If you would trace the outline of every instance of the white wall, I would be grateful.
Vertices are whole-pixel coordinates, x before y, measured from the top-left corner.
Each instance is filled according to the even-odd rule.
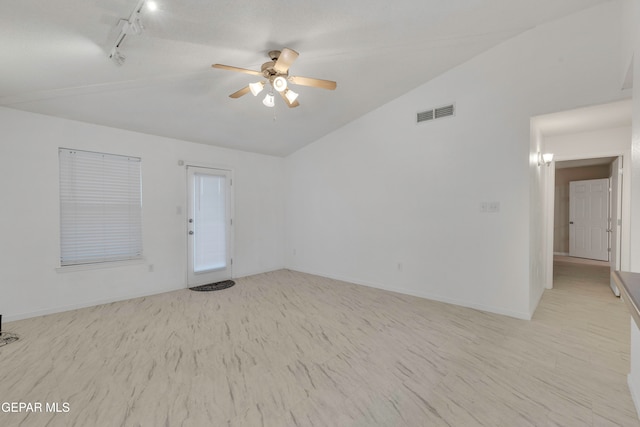
[[[548,264],[546,261],[552,252],[551,235],[543,231],[548,229],[549,218],[545,214],[549,209],[550,200],[544,190],[548,186],[552,186],[555,178],[550,168],[543,164],[538,166],[539,158],[538,153],[549,152],[544,146],[543,138],[534,117],[530,122],[530,142],[529,165],[530,193],[529,205],[530,209],[529,230],[529,292],[528,309],[531,316],[539,302],[552,274]]]
[[[283,251],[284,224],[283,159],[180,141],[7,109],[0,108],[1,143],[0,194],[2,198],[0,260],[0,312],[11,320],[136,296],[152,294],[186,287],[186,170],[178,165],[179,160],[232,169],[234,174],[235,216],[234,277],[282,268],[284,264]],[[143,240],[145,263],[113,268],[58,272],[59,257],[58,146],[142,157],[143,180]],[[152,263],[154,272],[148,271]]]
[[[528,319],[544,286],[544,259],[530,263],[530,254],[542,250],[547,243],[530,228],[530,216],[538,213],[536,180],[539,169],[535,160],[536,144],[530,136],[530,118],[536,115],[620,99],[620,4],[613,1],[547,25],[540,26],[485,53],[313,143],[286,158],[286,264],[290,268]],[[415,112],[456,102],[457,116],[416,126]],[[500,213],[480,213],[479,204],[484,201],[499,201]]]
[[[634,63],[633,67],[634,71],[633,83],[632,142],[632,167],[631,222],[631,260],[630,271],[635,272],[640,272],[640,28],[637,23],[640,22],[640,1],[634,0],[628,14],[635,18],[631,21],[635,24],[631,27],[636,32],[632,33],[634,42],[633,46],[635,49],[633,59]],[[640,390],[640,382],[637,389]]]
[[[630,266],[629,270],[633,272],[640,272],[640,28],[638,24],[640,20],[640,0],[626,1],[625,20],[628,38],[632,41],[626,45],[632,47],[627,49],[627,54],[633,54],[634,65],[633,88],[632,139],[632,162],[631,205],[631,231],[630,235],[631,245]],[[640,335],[638,327],[631,318],[631,340],[630,371],[628,382],[637,411],[640,415]]]
[[[627,380],[629,387],[631,396],[635,405],[637,413],[640,419],[640,330],[632,317],[630,323],[630,352],[631,356],[630,363],[630,372],[628,375]]]

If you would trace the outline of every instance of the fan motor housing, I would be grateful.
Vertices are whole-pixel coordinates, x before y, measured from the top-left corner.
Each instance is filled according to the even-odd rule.
[[[268,53],[269,58],[271,58],[275,63],[279,57],[281,53],[281,51],[279,50],[273,50]]]
[[[263,75],[266,79],[271,80],[277,76],[281,76],[288,77],[288,72],[286,73],[278,73],[275,69],[275,61],[268,61],[270,62],[265,62],[261,67],[261,71]]]

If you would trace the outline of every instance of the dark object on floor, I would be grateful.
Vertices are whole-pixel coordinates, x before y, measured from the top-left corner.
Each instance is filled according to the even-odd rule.
[[[20,338],[15,334],[7,332],[0,332],[0,347],[2,347],[16,341]]]
[[[199,292],[214,291],[225,289],[234,286],[235,282],[231,280],[227,280],[219,282],[212,283],[189,288],[190,290]]]

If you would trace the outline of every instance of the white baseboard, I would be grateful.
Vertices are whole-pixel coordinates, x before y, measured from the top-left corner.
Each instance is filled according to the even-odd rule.
[[[532,314],[524,312],[520,312],[507,309],[479,304],[469,301],[455,299],[417,290],[412,289],[391,287],[378,283],[367,282],[357,279],[310,271],[293,268],[289,268],[290,270],[319,276],[363,286],[409,295],[431,300],[478,310],[525,320],[531,320]]]
[[[179,287],[170,287],[158,289],[150,292],[145,292],[130,294],[115,296],[107,298],[95,300],[91,300],[74,304],[53,307],[35,311],[3,316],[3,320],[10,322],[35,317],[58,313],[84,308],[126,300],[154,295],[185,289],[182,285]]]
[[[287,269],[285,266],[279,266],[267,270],[261,269],[255,269],[251,270],[241,271],[241,273],[237,275],[233,274],[233,279],[239,279],[241,278],[253,276],[265,273],[277,271]]]
[[[571,255],[567,252],[568,253],[562,252],[555,252],[552,254],[559,256],[569,256]]]
[[[147,292],[134,293],[87,301],[70,305],[58,306],[40,310],[10,315],[4,315],[2,319],[6,322],[10,322],[35,317],[58,313],[120,301],[160,294],[173,291],[187,289],[186,283],[178,286],[173,286],[162,288]],[[264,273],[270,271],[275,271],[286,267],[280,267],[273,270],[261,271],[262,270],[249,271],[243,271],[240,277],[244,277]]]
[[[526,320],[530,320],[532,316],[530,313],[520,312],[493,306],[489,306],[468,301],[451,298],[414,289],[391,287],[383,284],[363,281],[358,279],[344,277],[312,271],[289,268],[294,271],[325,277],[332,279],[383,290],[408,295],[479,310]],[[53,307],[36,311],[4,316],[4,321],[9,322],[40,316],[57,313],[125,300],[153,295],[185,289],[184,284],[177,287],[169,287],[148,292],[136,293],[89,301],[69,305]],[[257,274],[265,273],[265,271],[258,271],[252,274],[244,271],[242,277]]]
[[[632,381],[631,374],[627,374],[627,381],[630,392],[636,411],[636,413],[639,419],[640,419],[640,401],[638,400],[638,396],[637,391],[634,386]]]
[[[528,320],[531,320],[541,300],[545,290],[549,288],[542,288],[540,292],[538,293],[535,304],[532,305],[530,309],[531,309],[531,312],[529,316]]]

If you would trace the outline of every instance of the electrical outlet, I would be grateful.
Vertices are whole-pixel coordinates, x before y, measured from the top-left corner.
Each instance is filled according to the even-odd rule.
[[[500,202],[497,202],[493,201],[495,202],[490,202],[488,207],[488,211],[492,213],[495,213],[500,211]]]

